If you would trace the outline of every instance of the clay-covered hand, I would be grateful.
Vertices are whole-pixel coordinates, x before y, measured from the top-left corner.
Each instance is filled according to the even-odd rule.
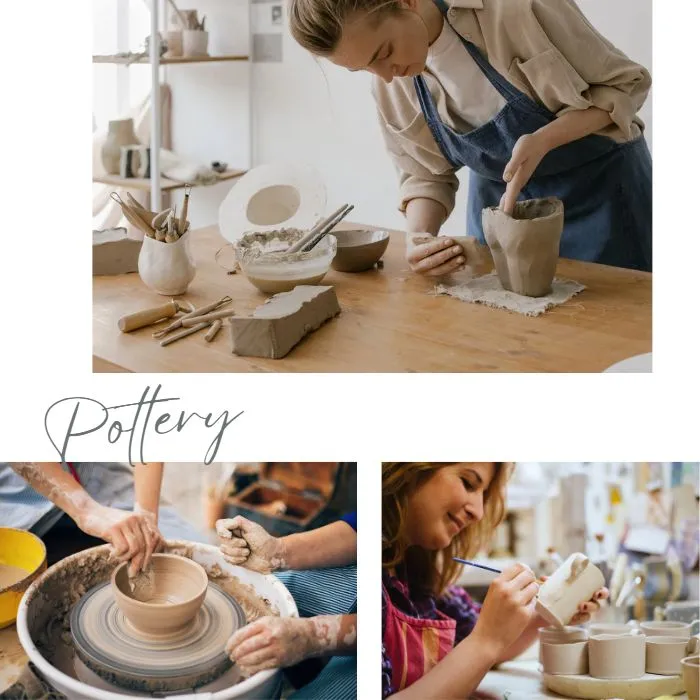
[[[226,652],[233,662],[237,664],[242,674],[247,677],[263,670],[291,666],[305,659],[329,653],[335,648],[340,627],[340,618],[336,616],[321,616],[309,618],[284,618],[268,616],[261,618],[237,631],[229,640],[226,646]]]
[[[286,559],[286,549],[283,539],[272,536],[260,525],[241,516],[237,516],[231,519],[223,519],[216,522],[216,530],[220,540],[220,549],[227,562],[265,574],[287,568]]]
[[[523,135],[516,142],[512,152],[511,159],[504,169],[503,178],[507,184],[505,192],[500,201],[500,207],[507,215],[513,215],[515,204],[521,191],[530,179],[538,165],[549,151],[550,147],[546,139],[537,133]]]
[[[455,243],[453,239],[442,236],[435,237],[427,233],[410,233],[406,233],[406,259],[411,270],[416,273],[432,277],[443,276],[463,268],[466,263],[464,251],[460,245]]]
[[[120,561],[129,561],[128,575],[132,577],[149,567],[152,554],[161,550],[164,545],[163,537],[158,529],[155,514],[147,511],[131,512],[94,504],[79,514],[76,520],[77,525],[86,533],[105,540],[112,545],[113,553]]]
[[[483,644],[491,649],[495,656],[499,655],[518,639],[530,622],[533,614],[531,604],[539,589],[534,573],[527,567],[519,563],[507,567],[490,585],[479,615],[479,619],[472,633],[480,639]]]
[[[576,613],[569,623],[571,625],[579,625],[589,621],[593,613],[600,609],[600,601],[605,600],[609,598],[609,590],[604,587],[594,593],[590,600],[579,604],[578,608]]]

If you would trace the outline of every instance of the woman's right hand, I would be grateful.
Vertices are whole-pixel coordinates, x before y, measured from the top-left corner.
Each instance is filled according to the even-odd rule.
[[[406,258],[411,270],[416,273],[432,277],[443,276],[462,268],[465,264],[466,260],[463,248],[452,239],[445,237],[434,237],[429,234],[408,233],[406,244]]]
[[[216,521],[216,530],[220,540],[220,549],[227,562],[265,574],[286,568],[286,550],[283,539],[272,536],[260,525],[241,516],[237,516],[231,519],[224,519]]]
[[[519,563],[507,567],[490,585],[479,615],[479,619],[473,633],[478,635],[493,651],[495,655],[499,655],[519,638],[532,618],[533,612],[531,604],[539,589],[534,573],[527,567]]]

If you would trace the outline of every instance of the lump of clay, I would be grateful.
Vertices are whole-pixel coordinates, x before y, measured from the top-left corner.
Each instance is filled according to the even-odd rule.
[[[299,285],[291,291],[278,294],[272,297],[264,304],[256,309],[252,317],[233,316],[230,320],[231,336],[234,354],[246,356],[254,356],[275,359],[282,358],[307,335],[321,326],[328,320],[339,314],[341,310],[333,287],[327,286]]]
[[[559,247],[564,221],[564,209],[562,201],[552,198],[529,200],[517,202],[512,217],[497,207],[485,208],[482,213],[482,222],[486,240],[491,250],[498,276],[504,288],[522,295],[533,297],[547,296],[551,291],[559,254]]]

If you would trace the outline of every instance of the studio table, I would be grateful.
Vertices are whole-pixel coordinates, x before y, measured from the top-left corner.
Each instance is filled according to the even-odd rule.
[[[434,281],[411,273],[404,257],[404,233],[392,232],[383,267],[362,273],[342,273],[331,270],[320,284],[334,285],[343,312],[301,342],[283,359],[274,360],[233,355],[227,322],[212,344],[205,341],[201,332],[162,348],[152,337],[154,326],[123,334],[116,325],[121,316],[165,303],[166,298],[146,288],[136,273],[93,278],[93,371],[103,372],[599,372],[624,359],[651,351],[652,274],[576,261],[560,259],[556,276],[578,281],[587,287],[581,294],[535,318],[433,294]],[[241,272],[230,276],[213,258],[225,242],[215,225],[192,231],[191,246],[198,273],[183,298],[198,307],[230,294],[233,308],[237,315],[248,315],[267,298],[252,286]],[[350,223],[338,228],[359,228]]]

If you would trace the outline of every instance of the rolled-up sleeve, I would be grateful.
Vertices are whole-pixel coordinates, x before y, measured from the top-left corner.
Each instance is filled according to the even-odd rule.
[[[455,170],[441,153],[422,114],[416,115],[409,128],[398,133],[388,123],[378,103],[377,112],[383,139],[388,153],[397,172],[399,180],[399,210],[405,212],[408,202],[416,198],[428,198],[438,202],[444,206],[448,216],[453,211],[459,182]]]
[[[573,71],[571,86],[577,93],[576,98],[557,112],[557,117],[573,110],[589,107],[596,107],[607,112],[626,138],[633,138],[632,125],[649,92],[652,78],[646,69],[626,56],[594,28],[573,0],[530,0],[531,11],[540,27]]]

